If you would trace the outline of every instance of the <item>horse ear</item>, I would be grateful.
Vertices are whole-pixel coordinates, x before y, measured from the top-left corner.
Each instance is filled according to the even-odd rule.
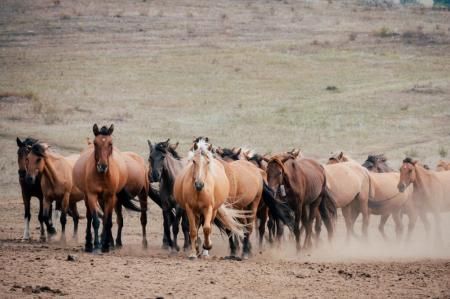
[[[16,137],[17,146],[19,147],[23,147],[24,145],[24,143],[18,138],[20,137]]]
[[[163,143],[169,144],[170,138],[169,138]]]
[[[223,155],[223,151],[221,147],[217,147],[215,151],[217,154],[222,155]]]
[[[264,162],[269,162],[270,160],[270,156],[269,158],[268,154],[266,154],[262,156],[262,160],[266,161]]]
[[[176,150],[177,146],[178,148],[179,142],[178,142],[175,144],[170,145],[170,147],[172,150]]]
[[[210,151],[212,151],[212,144],[209,144],[208,149]]]
[[[197,150],[198,148],[198,146],[196,142],[193,147],[194,150]]]
[[[341,160],[342,159],[344,154],[343,154],[342,150],[338,156],[338,159]]]
[[[147,140],[148,145],[150,150],[152,149],[152,144],[150,140]]]
[[[94,124],[93,129],[94,136],[100,135],[99,134],[99,130],[97,124]]]
[[[294,157],[298,157],[300,153],[300,149],[293,149],[291,153]]]
[[[110,127],[108,130],[108,135],[111,135],[113,133],[114,129],[114,125],[112,123]]]
[[[209,139],[210,138],[206,137],[204,139],[206,143],[209,143]]]
[[[239,156],[242,150],[242,148],[239,148],[235,154],[235,156]]]
[[[287,157],[283,157],[281,160],[282,163],[284,163],[290,158],[288,155]]]

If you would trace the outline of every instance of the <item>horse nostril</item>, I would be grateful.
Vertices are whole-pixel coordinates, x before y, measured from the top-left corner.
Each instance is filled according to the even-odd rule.
[[[202,182],[195,182],[195,184],[194,184],[197,191],[201,191],[203,189],[204,185],[204,183]]]
[[[26,179],[25,180],[27,184],[33,184],[33,178],[30,176],[26,176]]]

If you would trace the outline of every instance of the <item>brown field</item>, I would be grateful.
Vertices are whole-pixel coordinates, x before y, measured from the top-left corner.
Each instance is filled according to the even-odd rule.
[[[396,169],[406,154],[434,167],[439,158],[447,158],[450,144],[450,12],[417,6],[385,8],[365,6],[359,1],[296,1],[290,0],[236,1],[216,0],[66,1],[2,0],[0,9],[0,298],[32,296],[181,298],[190,297],[250,298],[269,297],[406,297],[450,298],[450,214],[443,214],[444,245],[436,246],[433,236],[426,236],[419,220],[411,245],[394,242],[394,226],[389,220],[387,230],[392,240],[383,241],[377,232],[378,216],[371,216],[369,244],[355,240],[346,244],[343,222],[339,219],[337,237],[332,247],[324,241],[313,252],[296,254],[289,234],[281,247],[259,249],[254,241],[254,257],[244,262],[221,260],[227,253],[227,241],[214,229],[214,246],[209,260],[188,261],[183,253],[170,255],[160,248],[162,235],[161,213],[152,202],[150,209],[150,247],[146,250],[141,249],[139,216],[131,212],[125,213],[124,248],[108,254],[84,254],[83,249],[85,220],[81,221],[78,240],[63,246],[55,240],[47,244],[38,242],[37,201],[32,204],[32,242],[22,242],[23,209],[18,182],[15,137],[33,136],[49,143],[63,154],[78,152],[92,134],[92,123],[115,124],[114,140],[119,149],[135,151],[147,159],[148,151],[146,140],[159,141],[169,138],[180,141],[180,152],[185,154],[193,136],[206,135],[217,145],[249,147],[263,153],[299,147],[309,156],[325,161],[332,151],[342,150],[361,162],[370,153],[385,153]],[[76,262],[67,261],[67,254],[76,254]],[[70,218],[68,232],[73,228]]]

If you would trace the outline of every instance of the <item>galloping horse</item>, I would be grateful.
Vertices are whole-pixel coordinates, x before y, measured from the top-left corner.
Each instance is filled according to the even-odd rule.
[[[76,205],[77,202],[83,200],[84,196],[82,192],[73,184],[72,173],[74,162],[78,159],[78,155],[73,155],[66,157],[57,154],[49,150],[47,144],[35,143],[28,154],[26,160],[26,169],[27,167],[26,182],[29,184],[35,184],[36,178],[40,176],[40,185],[44,196],[43,205],[43,216],[45,220],[49,218],[52,202],[56,201],[56,209],[61,210],[60,220],[62,228],[61,240],[65,242],[65,231],[66,217],[69,207],[74,221],[74,238],[77,233],[79,216]]]
[[[154,145],[149,141],[148,142],[150,152],[149,161],[152,169],[151,176],[153,182],[159,182],[160,186],[159,190],[159,194],[161,201],[161,206],[163,215],[164,237],[168,247],[180,251],[177,242],[177,237],[179,230],[180,218],[182,221],[182,228],[184,236],[184,249],[186,250],[190,247],[189,228],[189,224],[186,213],[177,203],[173,196],[173,187],[175,179],[177,176],[187,164],[187,160],[180,157],[176,150],[178,143],[174,144],[169,144],[169,138],[167,141],[158,143]],[[170,227],[172,227],[173,237],[173,241],[170,232]]]
[[[311,238],[312,232],[312,224],[315,218],[317,209],[319,209],[321,217],[322,217],[328,230],[330,239],[332,238],[336,216],[336,206],[327,189],[325,172],[323,167],[319,163],[314,160],[306,158],[295,159],[292,155],[275,155],[269,160],[267,168],[268,183],[270,188],[275,191],[276,196],[280,197],[289,204],[294,211],[295,217],[294,231],[298,252],[301,248],[300,241],[300,220],[305,227],[306,231],[305,248],[310,248],[312,244]]]
[[[101,213],[98,207],[99,204],[103,209],[102,251],[106,253],[113,242],[111,231],[112,225],[112,212],[115,207],[117,213],[117,205],[121,204],[128,208],[133,206],[130,199],[129,193],[125,188],[129,178],[127,159],[119,150],[113,147],[112,136],[114,126],[112,125],[108,128],[104,126],[100,129],[95,123],[93,127],[93,132],[95,136],[94,145],[89,147],[82,152],[74,167],[73,171],[74,183],[85,195],[86,213],[87,219],[85,251],[89,252],[93,251],[92,240],[91,224],[94,228],[95,238],[94,246],[98,247],[98,234],[99,222],[98,217]],[[145,245],[145,232],[146,218],[141,216],[141,223],[143,226],[143,242]]]
[[[199,247],[197,240],[197,233],[199,226],[203,223],[204,242],[203,247],[203,255],[208,256],[208,252],[212,247],[212,243],[210,239],[211,229],[211,225],[216,216],[232,232],[241,236],[243,235],[243,225],[236,220],[237,212],[229,208],[224,204],[229,194],[229,182],[223,166],[220,162],[213,158],[210,148],[204,140],[200,140],[193,148],[189,155],[189,162],[175,179],[174,188],[174,196],[179,205],[186,211],[189,221],[190,234],[191,244],[195,244],[191,250],[190,259],[194,259],[200,254]]]
[[[30,137],[22,141],[17,137],[16,140],[18,148],[17,154],[18,156],[18,164],[19,168],[18,172],[25,214],[24,212],[25,223],[23,240],[27,240],[30,238],[29,225],[31,217],[30,208],[30,203],[31,197],[36,197],[39,201],[39,210],[38,219],[40,223],[40,240],[46,240],[44,225],[44,222],[47,228],[48,236],[56,234],[56,231],[51,221],[52,209],[49,210],[49,217],[44,218],[43,213],[43,195],[40,180],[40,176],[37,176],[35,183],[30,185],[26,183],[26,158],[32,146],[39,141]]]
[[[383,155],[369,155],[367,159],[362,165],[368,169],[371,182],[371,196],[369,199],[370,214],[381,215],[379,226],[379,230],[385,239],[384,225],[392,213],[395,224],[397,239],[401,238],[403,232],[402,213],[406,213],[409,218],[407,241],[409,240],[417,219],[417,212],[412,197],[413,187],[411,186],[403,193],[399,192],[397,186],[400,174],[392,170],[387,164],[387,158]]]
[[[411,158],[408,157],[403,160],[403,163],[400,169],[400,178],[398,184],[398,190],[403,193],[411,183],[414,186],[413,199],[420,212],[431,212],[434,216],[437,241],[442,241],[441,237],[441,225],[440,212],[450,210],[450,171],[437,172],[425,169],[421,164]]]
[[[380,223],[377,228],[385,238],[384,227],[391,213],[395,223],[395,228],[398,240],[401,236],[403,231],[402,214],[407,214],[409,219],[407,240],[409,240],[417,220],[417,212],[412,196],[413,187],[411,185],[406,192],[402,194],[397,189],[397,185],[400,175],[391,168],[387,163],[387,158],[383,154],[379,155],[369,155],[362,166],[368,169],[371,180],[371,189],[374,191],[369,200],[369,207],[372,214],[381,214]]]
[[[335,200],[337,208],[341,208],[344,217],[347,233],[347,239],[354,234],[354,221],[361,211],[363,217],[363,223],[362,230],[364,238],[367,238],[367,233],[369,222],[369,211],[368,206],[370,187],[370,178],[367,170],[341,152],[329,158],[327,165],[324,166],[327,180],[327,185],[332,198]]]

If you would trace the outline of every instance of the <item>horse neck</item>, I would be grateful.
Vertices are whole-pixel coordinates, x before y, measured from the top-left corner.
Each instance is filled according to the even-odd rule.
[[[59,179],[55,169],[55,164],[54,166],[55,160],[61,159],[60,158],[62,157],[58,157],[51,153],[46,152],[46,155],[45,160],[45,164],[43,174],[50,182],[52,186],[56,186],[60,184],[62,183]]]
[[[413,184],[414,186],[414,190],[422,190],[426,185],[426,180],[430,178],[432,176],[431,172],[425,169],[421,166],[419,165],[415,165],[416,178]]]

